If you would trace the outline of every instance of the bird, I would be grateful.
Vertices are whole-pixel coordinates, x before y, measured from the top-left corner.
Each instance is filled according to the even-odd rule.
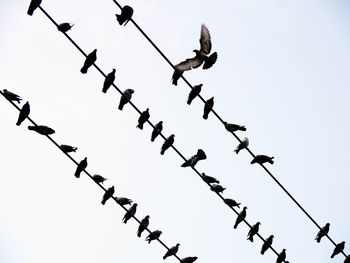
[[[182,75],[184,71],[182,71],[176,68],[174,71],[173,75],[172,76],[172,84],[176,86],[177,86],[177,83],[180,78]]]
[[[20,111],[16,125],[18,126],[29,116],[30,112],[30,107],[29,102],[26,102],[23,106],[21,110]]]
[[[150,216],[148,215],[146,215],[145,218],[142,219],[138,228],[137,232],[137,236],[140,237],[141,237],[142,232],[147,228],[149,224],[149,220]]]
[[[85,58],[84,64],[80,71],[82,72],[80,73],[86,74],[89,68],[94,64],[97,59],[97,54],[96,56],[97,49],[94,49],[88,56],[87,54],[86,60]]]
[[[55,131],[51,128],[47,126],[41,125],[37,125],[39,126],[28,126],[28,129],[31,130],[35,131],[40,134],[43,135],[50,135],[55,133]]]
[[[267,250],[268,249],[271,247],[273,241],[274,235],[270,235],[264,242],[261,249],[261,254],[264,255],[264,254]]]
[[[225,198],[227,199],[224,199],[224,201],[228,206],[232,208],[232,207],[236,207],[236,205],[239,209],[241,204],[242,203],[238,203],[234,200],[229,198]]]
[[[251,162],[251,164],[257,163],[262,164],[266,162],[270,162],[268,163],[272,164],[275,162],[273,161],[274,157],[270,157],[265,155],[256,155]]]
[[[6,99],[12,102],[14,101],[19,103],[20,105],[20,101],[23,99],[21,97],[16,94],[11,92],[12,91],[9,91],[6,89],[3,90],[3,95],[4,95]]]
[[[145,240],[149,242],[147,243],[151,243],[152,240],[155,240],[159,238],[162,233],[162,231],[156,230],[152,232],[146,237],[146,239]]]
[[[334,256],[342,252],[343,252],[343,251],[345,247],[345,241],[340,242],[342,243],[338,243],[334,249],[333,254],[332,252],[331,258],[334,258]]]
[[[77,152],[75,151],[79,148],[68,145],[65,145],[63,144],[58,147],[65,153],[74,152]]]
[[[172,146],[174,142],[174,139],[175,135],[173,134],[169,136],[164,142],[161,148],[161,155],[164,155],[165,151]]]
[[[92,178],[95,182],[99,184],[103,184],[105,180],[106,181],[108,179],[103,177],[103,176],[96,174],[95,173],[92,177]]]
[[[210,190],[216,193],[221,193],[227,188],[225,188],[218,184],[212,184],[210,188]]]
[[[350,255],[348,255],[344,261],[344,263],[350,263]]]
[[[114,69],[112,69],[112,72],[108,73],[104,81],[102,92],[104,93],[108,92],[107,91],[113,83],[115,79],[115,74],[116,70]]]
[[[196,154],[192,156],[184,162],[181,166],[182,167],[190,167],[188,166],[194,167],[197,163],[198,161],[206,159],[207,157],[205,153],[202,149],[198,149]]]
[[[325,223],[327,224],[323,227],[321,229],[318,233],[316,237],[315,236],[315,240],[319,243],[320,243],[321,239],[328,234],[330,226],[330,223]]]
[[[136,127],[142,130],[143,130],[143,126],[145,122],[149,119],[150,115],[149,112],[149,108],[146,109],[146,110],[141,113],[139,118],[138,121],[138,125]]]
[[[277,258],[276,263],[283,263],[281,262],[285,261],[286,257],[286,249],[283,249],[281,253],[280,252]]]
[[[258,222],[256,224],[252,226],[252,227],[249,231],[248,233],[247,240],[251,240],[249,241],[253,242],[253,238],[255,234],[256,235],[257,234],[259,230],[259,225],[262,223]]]
[[[203,119],[206,119],[204,120],[208,119],[208,116],[214,105],[214,97],[213,97],[209,99],[205,102],[204,108]]]
[[[153,142],[156,138],[161,132],[163,128],[163,121],[159,121],[154,127],[153,132],[152,130],[151,141]]]
[[[246,131],[246,127],[244,126],[239,125],[230,123],[227,123],[225,120],[224,123],[226,130],[232,133],[233,132],[235,132],[239,130],[242,131]]]
[[[239,224],[240,223],[245,219],[246,215],[247,206],[246,208],[245,206],[238,216],[235,223],[234,228],[235,230]]]
[[[132,7],[125,5],[122,9],[121,13],[120,15],[116,14],[117,21],[118,21],[120,25],[124,25],[122,24],[125,23],[124,26],[131,20],[133,13],[134,12]]]
[[[215,183],[219,184],[220,183],[216,178],[209,176],[204,173],[201,174],[201,178],[202,178],[204,182],[209,183],[207,184]]]
[[[122,206],[127,205],[131,205],[132,201],[133,202],[132,200],[125,197],[116,197],[116,199],[115,197],[116,201],[119,205],[124,205]]]
[[[36,8],[37,9],[39,7],[42,1],[43,0],[31,0],[27,13],[28,15],[32,16]]]
[[[106,201],[113,196],[113,195],[115,191],[114,186],[113,186],[109,188],[108,188],[106,192],[104,193],[101,203],[103,205],[105,205]]]
[[[136,212],[137,208],[137,204],[135,202],[128,210],[124,216],[122,220],[122,222],[126,224],[130,218],[134,216]]]
[[[63,33],[65,33],[71,29],[74,25],[75,24],[66,23],[62,23],[57,26],[58,31],[59,31]]]
[[[121,97],[118,109],[121,110],[123,110],[123,107],[131,100],[132,96],[132,95],[134,92],[134,90],[132,89],[128,89],[124,91]]]
[[[178,251],[180,245],[178,242],[177,244],[169,249],[163,257],[163,261],[164,260],[168,257],[173,255],[175,256]]]
[[[79,164],[78,164],[74,175],[75,175],[76,178],[79,178],[82,171],[85,170],[88,164],[87,161],[87,157],[85,157],[82,161],[81,160]]]
[[[243,149],[249,146],[249,139],[246,137],[244,137],[241,143],[237,146],[235,150],[234,150],[236,153],[237,154]]]
[[[198,257],[185,257],[187,258],[182,258],[181,261],[183,263],[192,263],[198,259]]]
[[[201,84],[194,86],[193,89],[192,88],[188,96],[187,104],[190,105],[193,100],[194,99],[199,95],[201,91],[201,86],[202,88],[203,84]]]

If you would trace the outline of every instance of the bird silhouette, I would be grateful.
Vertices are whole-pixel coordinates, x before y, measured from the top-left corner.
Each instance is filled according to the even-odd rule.
[[[260,224],[262,223],[258,222],[256,224],[252,226],[252,227],[249,231],[248,233],[247,240],[251,240],[249,241],[253,242],[253,238],[255,234],[256,235],[258,233]]]
[[[21,97],[16,94],[11,92],[12,91],[9,91],[6,89],[3,90],[3,95],[4,95],[6,99],[12,102],[14,101],[19,103],[20,105],[20,101],[23,99]]]
[[[18,126],[29,116],[30,112],[30,107],[29,102],[26,102],[23,106],[21,110],[20,111],[16,125]]]
[[[118,109],[121,110],[123,110],[123,107],[131,100],[132,96],[132,95],[134,92],[134,90],[132,89],[128,89],[124,91],[121,97]]]
[[[104,81],[102,92],[104,93],[108,92],[107,91],[113,83],[115,79],[115,74],[116,70],[114,68],[111,73],[110,71],[109,75],[108,73]]]
[[[161,155],[164,155],[165,151],[170,148],[173,144],[174,143],[174,139],[175,135],[173,134],[169,136],[164,142],[161,148]]]
[[[180,245],[178,242],[177,244],[169,249],[163,257],[163,260],[167,259],[166,258],[174,255],[174,257],[177,253]]]
[[[202,149],[198,149],[196,154],[192,156],[181,165],[181,167],[190,167],[188,166],[194,167],[197,163],[198,161],[206,159],[207,157],[205,153]]]
[[[108,179],[103,177],[103,176],[96,174],[95,173],[92,177],[92,178],[95,182],[99,184],[102,184]]]
[[[152,232],[146,237],[146,239],[145,240],[149,242],[147,243],[151,243],[152,240],[155,240],[159,238],[162,233],[162,231],[156,230]]]
[[[232,132],[241,131],[246,131],[246,127],[244,126],[239,125],[230,123],[228,123],[225,121],[224,123],[226,130],[232,133]]]
[[[88,56],[87,54],[86,60],[85,58],[84,64],[80,71],[82,72],[80,73],[86,74],[89,68],[95,63],[97,59],[97,54],[96,56],[97,49],[94,49]]]
[[[122,220],[122,222],[126,224],[130,218],[134,216],[136,212],[137,208],[137,204],[135,202],[128,210],[124,216]]]
[[[201,91],[201,86],[202,88],[203,84],[201,84],[194,86],[193,89],[192,88],[188,96],[187,104],[190,105],[193,100],[194,99],[199,95]]]
[[[206,119],[204,120],[208,119],[208,116],[214,105],[214,97],[213,97],[209,99],[205,102],[204,108],[203,119]]]
[[[232,207],[236,207],[236,205],[239,209],[241,204],[242,203],[238,203],[234,200],[229,198],[225,198],[227,199],[224,199],[224,201],[228,206],[232,208]]]
[[[146,109],[146,110],[141,113],[139,118],[138,121],[138,125],[136,127],[142,130],[143,130],[143,126],[145,122],[149,119],[150,115],[149,112],[149,108]]]
[[[47,126],[43,125],[40,125],[36,126],[28,126],[28,129],[31,130],[32,130],[42,135],[50,135],[55,133],[55,131],[51,128]]]
[[[261,249],[261,254],[264,255],[264,254],[271,246],[273,242],[274,235],[270,235],[264,242]]]
[[[271,164],[275,163],[274,162],[273,160],[274,158],[275,157],[271,157],[264,155],[256,155],[251,162],[251,164],[257,163],[262,164],[267,162]]]
[[[216,193],[221,193],[227,188],[225,188],[218,184],[212,184],[210,188],[210,190]]]
[[[203,174],[202,172],[201,177],[203,180],[204,181],[209,184],[215,183],[219,184],[220,183],[216,178],[209,176],[204,173]]]
[[[75,151],[79,148],[68,145],[65,145],[63,144],[59,146],[61,150],[65,153],[73,152],[77,152]]]
[[[158,122],[156,125],[155,125],[151,135],[151,141],[153,142],[156,138],[161,132],[163,128],[163,121]]]
[[[192,263],[198,259],[198,257],[185,257],[187,258],[182,258],[181,261],[183,263]]]
[[[319,244],[321,240],[321,239],[328,234],[330,227],[330,223],[325,223],[327,224],[323,227],[321,229],[318,233],[315,239]]]
[[[66,33],[68,31],[74,26],[74,24],[68,23],[62,23],[57,26],[58,31],[63,32],[61,33]]]
[[[120,25],[124,25],[122,24],[125,23],[124,26],[131,20],[133,13],[134,12],[132,7],[125,5],[122,9],[121,14],[116,14],[117,21],[118,21]]]
[[[345,247],[345,241],[340,242],[342,243],[338,243],[334,249],[333,254],[332,252],[331,258],[335,258],[333,257],[340,253],[343,252],[343,251]]]
[[[43,0],[31,0],[27,13],[28,15],[32,16],[36,8],[37,9],[39,7],[42,1]]]
[[[105,205],[106,201],[112,197],[113,197],[113,195],[115,191],[114,186],[113,186],[109,188],[108,188],[106,192],[104,193],[101,203],[103,205]]]
[[[131,199],[124,197],[116,197],[116,199],[115,197],[116,201],[119,205],[124,205],[122,206],[127,205],[131,205],[133,201]]]
[[[247,207],[244,207],[243,209],[238,216],[235,223],[234,228],[235,230],[241,222],[246,218],[246,213]]]
[[[344,261],[344,263],[350,263],[350,255],[348,255]]]
[[[285,261],[286,257],[286,249],[283,249],[281,253],[279,254],[277,258],[276,263],[283,263],[281,262]]]
[[[237,146],[235,150],[234,150],[236,153],[237,154],[243,149],[249,146],[249,141],[247,137],[244,137],[241,143]]]
[[[142,232],[147,228],[149,224],[149,220],[150,216],[148,214],[146,217],[142,219],[138,228],[137,232],[137,236],[140,237],[141,237]]]
[[[75,175],[76,178],[79,178],[82,171],[86,169],[88,164],[87,161],[87,157],[85,157],[82,161],[81,160],[79,164],[78,164],[74,175]]]

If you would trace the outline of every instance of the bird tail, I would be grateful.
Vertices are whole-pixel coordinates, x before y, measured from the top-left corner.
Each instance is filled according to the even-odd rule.
[[[251,164],[254,164],[256,161],[254,158],[251,162]]]
[[[87,68],[83,66],[80,71],[82,74],[86,74],[87,72]]]
[[[79,149],[77,147],[73,147],[72,151],[75,152],[77,151],[75,150]]]
[[[124,19],[122,15],[120,15],[116,14],[116,18],[120,25],[122,25],[124,21]]]
[[[181,166],[182,167],[188,167],[190,165],[188,161],[184,162]]]
[[[141,231],[138,230],[137,232],[137,236],[140,237],[141,237]]]
[[[334,258],[334,252],[331,256],[331,258]]]
[[[151,138],[151,142],[154,142],[155,138],[155,137],[152,136]]]
[[[35,130],[35,126],[28,126],[28,130]]]
[[[204,113],[203,115],[203,119],[207,120],[208,118],[208,113]]]
[[[101,204],[104,205],[105,205],[106,201],[106,199],[102,199]]]
[[[321,239],[320,235],[319,237],[318,235],[316,239],[317,243],[320,243]]]
[[[108,89],[109,88],[104,86],[102,90],[103,93],[106,93]]]
[[[248,240],[252,242],[253,242],[253,236],[250,236],[246,239]]]
[[[189,106],[191,104],[192,100],[191,98],[188,98],[187,103]]]
[[[274,164],[273,158],[275,157],[271,157],[271,159],[269,161],[270,164]]]
[[[205,62],[203,66],[203,69],[208,69],[212,67],[215,63],[217,59],[217,52],[214,52],[213,54],[209,56],[209,57]]]
[[[163,155],[164,155],[165,150],[161,149],[161,150],[160,154]]]
[[[136,127],[142,130],[143,130],[143,124],[141,123],[139,123]]]
[[[237,207],[240,208],[241,203],[239,203],[238,202]]]
[[[78,178],[80,177],[80,172],[77,170],[74,175],[77,179]]]
[[[245,126],[241,126],[240,129],[242,131],[246,131],[247,130]]]
[[[261,251],[261,255],[264,255],[265,251],[265,250],[262,249]]]
[[[125,106],[121,103],[120,102],[118,109],[122,111],[123,110],[123,106]]]
[[[19,119],[16,124],[18,126],[20,126],[21,122]]]
[[[233,228],[236,229],[238,225],[236,222]]]
[[[233,151],[236,152],[237,155],[240,151],[240,148],[238,147]]]

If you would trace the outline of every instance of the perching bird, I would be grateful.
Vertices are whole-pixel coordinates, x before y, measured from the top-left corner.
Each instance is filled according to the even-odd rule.
[[[21,110],[20,111],[18,119],[16,125],[18,126],[29,116],[30,112],[30,107],[29,102],[26,102],[23,106]]]
[[[87,161],[87,157],[86,157],[81,161],[80,162],[77,167],[74,175],[75,175],[76,178],[79,178],[82,171],[85,170],[88,164]]]
[[[113,186],[109,188],[108,188],[106,192],[104,193],[101,203],[103,205],[105,205],[106,201],[113,196],[113,195],[115,191],[114,186]]]
[[[197,154],[196,154],[192,156],[181,165],[181,167],[190,167],[188,166],[194,167],[197,163],[198,161],[206,159],[207,157],[205,153],[202,149],[198,149]]]
[[[270,235],[265,241],[263,245],[262,244],[261,253],[263,256],[264,254],[271,246],[273,242],[274,235]]]
[[[103,176],[96,174],[95,173],[92,177],[92,178],[95,182],[99,184],[103,184],[105,180],[106,181],[108,179],[103,177]]]
[[[32,0],[29,6],[27,13],[28,15],[32,16],[36,8],[37,9],[39,7],[42,1],[43,0]]]
[[[71,29],[74,25],[75,24],[66,23],[62,23],[57,26],[58,31],[59,31],[63,33],[65,33]]]
[[[285,261],[286,257],[286,249],[283,249],[281,253],[279,254],[277,258],[276,263],[283,263],[281,262]]]
[[[149,108],[146,109],[146,110],[141,113],[139,118],[138,121],[138,125],[136,127],[142,130],[143,130],[143,126],[145,122],[149,119],[150,115],[149,112]]]
[[[224,122],[226,130],[230,132],[235,132],[239,130],[242,131],[246,131],[246,127],[244,126],[239,125],[235,124],[231,124],[231,123]]]
[[[342,243],[338,243],[334,249],[333,254],[332,252],[331,258],[334,258],[334,256],[342,252],[343,252],[343,251],[345,247],[345,241],[340,242]]]
[[[147,228],[149,224],[149,220],[150,216],[148,214],[146,217],[142,219],[138,228],[137,232],[137,236],[140,237],[141,237],[142,232]]]
[[[251,160],[251,164],[257,163],[262,164],[266,162],[270,162],[268,163],[272,164],[275,162],[273,161],[274,157],[270,157],[265,155],[256,155],[252,161]]]
[[[328,234],[330,227],[330,223],[325,223],[327,224],[323,227],[321,229],[318,233],[315,239],[319,244],[321,240],[321,239]]]
[[[21,97],[16,94],[11,92],[12,91],[9,91],[6,89],[3,90],[3,95],[4,95],[6,99],[12,102],[14,101],[19,103],[20,105],[20,101],[23,99]]]
[[[55,133],[55,131],[49,127],[43,125],[40,125],[36,126],[28,126],[28,129],[31,130],[35,131],[40,134],[43,135],[50,135]]]
[[[108,73],[104,81],[102,92],[104,93],[108,92],[107,91],[113,83],[115,79],[115,74],[116,70],[114,69],[113,68],[112,72]]]
[[[194,86],[193,89],[192,88],[188,96],[187,104],[190,105],[193,100],[194,99],[200,94],[201,90],[201,88],[203,84],[201,84]]]
[[[125,23],[124,26],[131,20],[133,13],[133,8],[127,5],[123,7],[120,15],[116,14],[117,21],[118,21],[120,25],[124,25],[122,24]]]
[[[134,90],[132,89],[128,89],[124,91],[122,96],[121,97],[118,109],[121,110],[123,110],[123,107],[131,100],[132,96],[132,95],[134,92]]]
[[[214,97],[213,97],[209,99],[205,102],[204,108],[203,119],[206,119],[204,120],[208,119],[208,116],[214,105]]]
[[[131,205],[133,201],[132,200],[125,197],[117,197],[115,198],[117,203],[124,206],[125,205]]]
[[[237,155],[242,149],[243,149],[249,146],[249,141],[247,137],[244,137],[242,141],[242,143],[240,143],[234,151],[236,152]]]
[[[151,243],[152,240],[155,240],[159,238],[162,233],[162,231],[156,230],[152,232],[146,237],[146,239],[145,240],[149,242],[147,243]]]
[[[134,216],[136,212],[137,208],[137,204],[135,202],[128,210],[124,216],[122,220],[122,222],[126,224],[130,218]]]
[[[97,49],[94,49],[86,58],[84,62],[84,64],[82,68],[81,69],[81,73],[86,74],[89,68],[94,64],[97,59],[97,54],[96,56]]]
[[[215,183],[219,184],[220,183],[216,178],[209,176],[204,173],[203,174],[202,172],[201,177],[203,180],[205,182],[209,184]]]
[[[164,261],[167,257],[175,255],[174,256],[177,254],[180,244],[178,242],[177,244],[169,249],[163,257],[163,259]]]
[[[187,258],[182,258],[181,261],[183,263],[192,263],[198,259],[198,257],[185,257]]]
[[[152,143],[154,141],[156,137],[160,134],[163,128],[163,121],[161,121],[157,123],[154,128],[152,132],[151,139]]]
[[[229,198],[225,198],[227,199],[224,199],[224,201],[228,206],[232,208],[232,207],[236,207],[236,205],[239,209],[241,204],[242,203],[238,203],[234,200]]]
[[[253,238],[255,234],[256,235],[257,234],[259,230],[259,225],[262,223],[258,222],[256,224],[252,226],[252,227],[249,231],[248,233],[247,240],[251,240],[249,241],[253,242]]]
[[[73,152],[77,152],[75,151],[79,148],[68,145],[65,145],[63,144],[59,146],[61,150],[65,153]]]
[[[212,184],[210,188],[210,190],[216,193],[221,193],[227,188],[225,188],[218,184]]]
[[[246,208],[245,206],[238,216],[235,223],[234,228],[235,230],[239,224],[245,219],[246,215],[247,206]]]
[[[173,134],[169,136],[164,142],[161,148],[161,155],[164,155],[165,151],[170,148],[173,144],[174,143],[174,139],[175,135]]]

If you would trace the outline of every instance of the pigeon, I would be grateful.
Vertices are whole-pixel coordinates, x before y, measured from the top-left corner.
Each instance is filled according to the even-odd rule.
[[[162,233],[162,231],[156,230],[152,232],[146,237],[146,239],[145,240],[149,242],[147,243],[151,243],[152,240],[155,240],[159,238]]]
[[[273,241],[274,235],[270,235],[265,241],[263,245],[262,244],[261,253],[263,256],[264,254],[271,246]]]
[[[149,224],[149,220],[150,216],[148,214],[146,217],[142,219],[138,228],[137,232],[137,236],[140,237],[141,237],[142,232],[147,228]]]
[[[79,178],[82,171],[85,170],[88,164],[87,161],[87,157],[86,157],[81,161],[80,162],[77,167],[74,175],[75,175],[76,178]]]
[[[254,225],[253,225],[251,229],[249,230],[248,234],[247,238],[248,236],[247,240],[250,240],[252,243],[253,241],[254,234],[255,235],[257,234],[259,230],[259,225],[262,223],[258,222]]]
[[[49,127],[43,125],[40,125],[36,126],[28,126],[28,129],[31,130],[35,131],[40,134],[43,135],[50,135],[55,133],[55,131]]]
[[[343,251],[345,247],[345,241],[340,242],[342,243],[338,243],[334,249],[333,254],[332,252],[331,258],[334,258],[334,256],[342,252],[343,252]]]
[[[20,111],[17,123],[16,124],[18,127],[29,115],[30,111],[30,107],[29,102],[26,102],[23,106],[21,110]]]
[[[77,152],[75,151],[79,148],[68,145],[65,145],[63,144],[58,147],[65,153],[74,152]]]
[[[270,157],[265,155],[256,155],[252,161],[251,160],[251,164],[257,163],[262,164],[266,162],[270,162],[268,163],[272,164],[275,162],[273,161],[274,157]]]
[[[115,79],[115,74],[116,70],[114,68],[111,73],[110,71],[109,75],[108,73],[104,81],[102,92],[104,93],[108,92],[107,91],[113,83]]]
[[[85,58],[84,64],[80,71],[82,72],[80,73],[86,74],[89,68],[94,64],[97,59],[96,53],[97,51],[97,49],[94,49],[88,56],[87,54],[86,60]]]
[[[161,148],[161,155],[164,155],[165,151],[172,146],[174,142],[174,139],[175,135],[173,134],[169,136],[164,142]]]
[[[201,88],[203,84],[201,84],[194,86],[193,89],[192,88],[188,96],[187,104],[190,105],[193,100],[194,99],[200,94],[201,90]]]
[[[4,95],[6,99],[12,102],[14,101],[19,103],[20,105],[20,100],[21,102],[22,98],[16,94],[11,92],[6,89],[3,90],[3,95]]]
[[[276,263],[283,263],[281,262],[285,261],[286,257],[286,249],[283,249],[281,253],[279,254],[277,258]]]
[[[123,107],[131,100],[132,96],[132,95],[134,92],[134,90],[132,89],[128,89],[124,91],[121,97],[118,109],[121,110],[123,110]]]
[[[187,258],[182,258],[181,261],[183,263],[192,263],[198,259],[198,257],[185,257]]]
[[[236,153],[237,154],[243,149],[249,146],[249,141],[247,137],[244,137],[241,143],[237,146],[235,150],[234,150]]]
[[[206,159],[207,157],[205,153],[202,149],[198,149],[197,154],[192,156],[181,165],[181,167],[190,167],[188,166],[194,167],[197,163],[198,161]]]
[[[127,205],[131,205],[132,201],[133,202],[132,200],[125,197],[116,197],[116,202],[120,205],[124,205],[122,206]]]
[[[36,8],[37,9],[39,7],[42,1],[43,0],[31,0],[27,13],[28,15],[32,16]]]
[[[95,173],[92,177],[93,180],[98,184],[103,184],[105,180],[106,181],[108,179],[103,177],[103,176],[96,174]]]
[[[344,261],[344,263],[350,263],[350,255],[348,255]]]
[[[327,224],[323,227],[321,229],[318,233],[315,239],[319,244],[321,240],[321,239],[328,234],[330,226],[330,223],[325,223]]]
[[[239,125],[235,124],[231,124],[231,123],[224,122],[224,123],[226,130],[232,133],[233,132],[235,132],[239,130],[242,131],[246,131],[246,127],[244,126]]]
[[[214,97],[213,97],[209,99],[205,102],[203,117],[203,119],[206,119],[204,120],[208,119],[208,116],[214,105]]]
[[[104,193],[101,203],[103,205],[105,205],[106,201],[113,196],[113,195],[115,191],[114,186],[113,186],[109,188],[108,188],[106,192]]]
[[[201,178],[202,178],[204,182],[209,183],[207,184],[215,183],[219,184],[220,183],[216,178],[209,176],[204,173],[201,174]]]
[[[239,224],[240,223],[245,219],[246,215],[246,211],[247,207],[244,207],[243,209],[238,216],[235,223],[234,228],[235,230]]]
[[[138,121],[138,125],[136,127],[142,130],[143,130],[143,126],[145,122],[149,119],[150,115],[149,112],[149,108],[146,109],[146,110],[141,113],[139,118]]]
[[[117,21],[118,21],[120,25],[124,25],[122,24],[125,23],[124,26],[131,20],[133,13],[134,12],[132,7],[125,5],[122,9],[121,13],[120,15],[116,14]]]
[[[173,255],[175,256],[178,251],[180,245],[178,242],[177,244],[169,249],[163,257],[163,261],[164,260],[168,257]]]
[[[137,206],[137,205],[135,202],[129,209],[124,216],[122,220],[122,222],[126,224],[130,218],[134,216],[136,212]]]
[[[59,31],[63,33],[65,33],[71,29],[74,25],[75,24],[66,23],[62,23],[57,26],[58,31]]]
[[[212,191],[216,193],[221,193],[227,188],[225,188],[218,184],[212,184],[210,188],[211,190]]]
[[[154,127],[153,131],[152,132],[151,139],[152,143],[155,139],[161,132],[163,128],[163,121],[161,121],[157,123]]]
[[[232,207],[236,207],[236,205],[239,209],[241,207],[238,207],[242,204],[240,203],[238,203],[234,200],[229,198],[225,198],[227,199],[224,199],[224,201],[228,206],[232,208]]]

